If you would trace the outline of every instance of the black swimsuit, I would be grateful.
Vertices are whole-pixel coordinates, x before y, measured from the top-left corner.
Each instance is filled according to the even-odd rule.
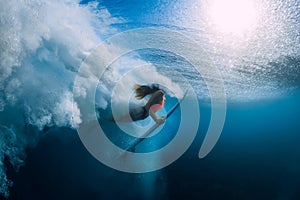
[[[149,115],[149,110],[146,109],[144,105],[143,107],[139,107],[131,109],[130,112],[130,117],[131,117],[133,121],[142,120],[148,117]]]

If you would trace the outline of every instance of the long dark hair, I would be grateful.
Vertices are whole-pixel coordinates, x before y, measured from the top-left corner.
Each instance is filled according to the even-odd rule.
[[[141,99],[142,99],[146,96],[152,94],[150,98],[147,102],[145,106],[146,109],[149,109],[152,105],[156,104],[160,104],[162,101],[165,93],[162,89],[161,90],[157,84],[153,84],[149,86],[145,85],[141,85],[135,84],[134,87],[136,95],[135,97],[140,100]]]

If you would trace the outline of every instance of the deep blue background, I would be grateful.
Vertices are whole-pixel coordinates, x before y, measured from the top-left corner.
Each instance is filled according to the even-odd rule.
[[[299,92],[285,98],[270,102],[266,102],[247,105],[229,105],[225,126],[220,139],[211,153],[203,159],[198,159],[197,154],[203,138],[204,128],[208,123],[209,109],[204,107],[201,112],[202,118],[200,132],[193,144],[181,158],[169,166],[159,171],[143,174],[130,174],[116,171],[103,165],[92,157],[82,145],[75,131],[67,129],[51,129],[43,137],[36,148],[30,151],[25,165],[19,173],[8,173],[15,182],[11,192],[11,199],[156,199],[296,199],[300,198],[300,150],[299,146],[300,138],[300,131],[299,118],[300,108],[299,104],[300,96]]]

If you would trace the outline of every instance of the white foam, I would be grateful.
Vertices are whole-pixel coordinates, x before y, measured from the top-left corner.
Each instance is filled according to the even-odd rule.
[[[0,117],[1,121],[0,136],[0,193],[8,197],[8,187],[12,184],[6,177],[3,160],[6,156],[16,169],[21,164],[23,151],[37,136],[33,134],[23,134],[24,127],[29,124],[41,130],[46,126],[63,126],[76,127],[81,122],[80,112],[72,98],[72,83],[81,62],[86,56],[101,40],[99,33],[106,33],[114,31],[108,26],[119,19],[112,18],[106,9],[96,9],[98,5],[94,3],[80,6],[78,1],[62,0],[33,0],[29,1],[23,0],[11,0],[9,1],[0,1],[1,34],[0,41]],[[12,129],[6,127],[14,127]]]

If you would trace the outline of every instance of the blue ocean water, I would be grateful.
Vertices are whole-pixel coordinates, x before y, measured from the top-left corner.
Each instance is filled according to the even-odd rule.
[[[0,3],[1,27],[0,124],[0,198],[15,199],[279,199],[300,199],[300,126],[299,122],[300,106],[300,46],[299,27],[300,23],[299,0],[282,1],[278,0],[249,1],[244,0],[242,5],[235,0],[219,1],[188,0],[184,1],[158,0],[140,1],[136,0],[94,1],[26,1],[13,0]],[[98,161],[82,143],[76,129],[83,121],[84,108],[74,97],[86,95],[91,87],[89,83],[97,83],[93,103],[94,112],[107,137],[116,145],[124,149],[136,138],[125,134],[114,122],[108,121],[113,90],[118,83],[121,88],[132,87],[121,80],[127,76],[129,83],[159,81],[172,91],[168,93],[165,108],[166,112],[178,101],[175,94],[181,94],[188,83],[196,94],[200,115],[200,123],[190,116],[190,123],[199,123],[197,134],[191,145],[179,159],[159,170],[145,173],[128,173],[115,170]],[[168,30],[172,33],[162,45],[169,46],[175,52],[152,48],[161,39],[151,36],[145,41],[133,41],[149,43],[149,48],[132,50],[112,61],[101,78],[93,76],[92,70],[82,71],[82,63],[88,63],[91,55],[101,44],[124,31],[141,30],[148,28]],[[200,160],[198,154],[210,124],[212,113],[212,95],[219,95],[218,79],[213,68],[218,70],[224,83],[226,99],[226,118],[220,137],[211,152]],[[137,145],[136,152],[154,152],[172,141],[180,124],[182,112],[178,109],[171,116],[157,134]],[[97,62],[112,58],[124,49],[132,48],[129,36],[129,41],[108,44],[107,51],[99,51],[103,59]],[[126,105],[125,92],[121,90],[116,98],[117,108]],[[171,43],[178,40],[177,33],[188,39],[181,44]],[[78,77],[82,78],[82,88],[73,87]],[[200,73],[194,63],[206,69]],[[245,18],[244,13],[254,18]],[[187,96],[187,105],[192,100]],[[140,31],[131,37],[139,36]],[[152,123],[150,118],[145,123]],[[243,10],[246,4],[248,11]],[[106,154],[112,153],[104,150]]]

